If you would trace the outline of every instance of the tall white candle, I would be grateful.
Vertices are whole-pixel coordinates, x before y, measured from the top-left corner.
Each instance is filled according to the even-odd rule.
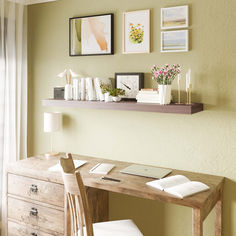
[[[189,69],[188,72],[188,76],[189,80],[188,78],[189,82],[189,86],[191,82],[191,69]]]
[[[178,85],[180,82],[181,78],[181,74],[178,74]]]
[[[189,75],[187,71],[186,76],[186,93],[188,91],[189,85]]]

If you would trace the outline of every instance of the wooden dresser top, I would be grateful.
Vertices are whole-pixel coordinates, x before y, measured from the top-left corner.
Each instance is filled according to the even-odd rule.
[[[72,154],[74,159],[87,160],[88,162],[83,166],[79,168],[81,174],[85,185],[87,186],[114,192],[121,193],[138,197],[155,200],[174,203],[180,205],[188,206],[194,208],[204,209],[217,197],[219,192],[223,185],[224,177],[209,175],[177,170],[173,170],[170,175],[182,174],[191,180],[200,181],[206,184],[210,187],[210,190],[185,198],[182,200],[172,196],[162,191],[150,187],[145,184],[153,179],[142,177],[129,175],[120,173],[120,170],[130,165],[131,163],[84,156],[76,155]],[[65,156],[62,152],[59,156],[48,159],[42,155],[38,155],[24,160],[19,161],[8,166],[8,173],[11,173],[37,179],[63,184],[61,173],[49,171],[48,168],[58,163],[60,157]],[[121,180],[121,182],[106,181],[100,179],[101,175],[91,174],[88,172],[93,166],[100,162],[111,163],[115,164],[117,166],[107,176]]]

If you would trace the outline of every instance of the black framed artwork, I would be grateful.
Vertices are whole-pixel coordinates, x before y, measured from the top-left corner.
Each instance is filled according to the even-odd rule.
[[[103,55],[109,55],[114,54],[114,16],[111,12],[110,14],[105,14],[89,16],[78,17],[70,18],[69,21],[69,56],[80,56]]]
[[[144,73],[115,73],[115,84],[116,88],[120,88],[125,90],[125,99],[132,100],[136,99],[136,97],[140,89],[144,88]]]

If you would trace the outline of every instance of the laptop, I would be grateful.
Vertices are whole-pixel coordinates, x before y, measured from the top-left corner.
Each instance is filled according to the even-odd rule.
[[[160,179],[166,176],[172,172],[172,170],[163,168],[149,166],[134,164],[131,165],[121,170],[120,172],[126,174],[134,175],[151,178]]]

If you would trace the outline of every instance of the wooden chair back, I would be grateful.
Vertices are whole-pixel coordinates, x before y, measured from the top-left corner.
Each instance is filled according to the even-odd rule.
[[[71,154],[67,154],[67,158],[60,158],[60,162],[62,169],[62,174],[69,207],[70,211],[71,229],[71,236],[84,236],[84,225],[86,229],[87,236],[94,236],[93,232],[92,221],[89,209],[88,201],[85,188],[81,176],[79,172],[75,172],[75,168],[73,160]],[[80,228],[80,235],[78,235],[78,231]]]

